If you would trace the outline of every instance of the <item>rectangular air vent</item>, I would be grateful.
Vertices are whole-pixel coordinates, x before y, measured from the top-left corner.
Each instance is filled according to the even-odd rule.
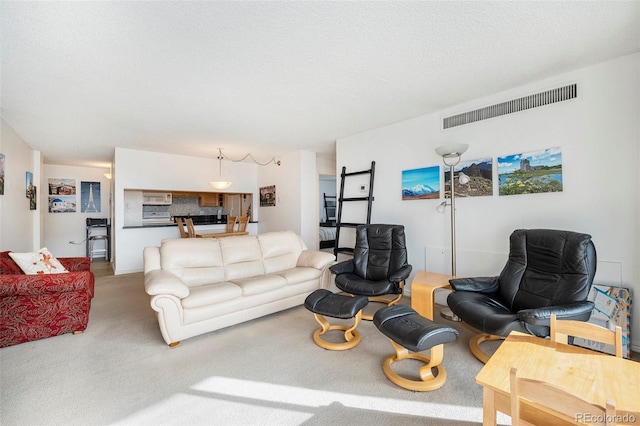
[[[570,85],[527,96],[498,104],[486,107],[449,117],[443,119],[443,128],[446,129],[479,121],[495,117],[525,110],[545,105],[576,98],[577,94],[577,84]]]

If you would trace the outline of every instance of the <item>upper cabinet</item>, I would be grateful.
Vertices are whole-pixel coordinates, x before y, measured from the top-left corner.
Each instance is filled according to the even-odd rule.
[[[199,205],[202,207],[217,207],[221,205],[220,200],[220,194],[216,193],[200,193],[199,196]]]

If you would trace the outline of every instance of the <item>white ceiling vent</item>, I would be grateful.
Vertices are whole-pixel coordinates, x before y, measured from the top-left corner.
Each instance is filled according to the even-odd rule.
[[[577,94],[577,84],[570,85],[527,96],[498,104],[486,107],[449,117],[443,119],[443,129],[446,129],[495,117],[525,110],[571,99],[576,98]]]

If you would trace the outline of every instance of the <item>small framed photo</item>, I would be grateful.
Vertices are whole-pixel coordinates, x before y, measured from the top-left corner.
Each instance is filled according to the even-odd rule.
[[[271,185],[273,186],[260,187],[260,207],[267,206],[276,206],[276,189],[275,185]]]
[[[34,188],[33,181],[33,173],[27,170],[26,175],[26,198],[32,199],[31,192]]]
[[[37,188],[36,186],[32,186],[32,191],[31,189],[29,200],[30,210],[36,210],[37,208]]]

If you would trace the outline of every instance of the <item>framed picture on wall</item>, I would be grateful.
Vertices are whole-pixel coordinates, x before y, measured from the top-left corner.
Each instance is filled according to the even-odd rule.
[[[100,182],[91,182],[81,181],[81,193],[80,197],[81,201],[81,212],[86,213],[101,212],[101,193]]]
[[[27,170],[26,175],[26,198],[32,199],[31,192],[33,189],[33,173]]]
[[[456,198],[464,197],[489,196],[493,196],[493,162],[491,157],[480,159],[461,161],[454,167],[454,172],[455,194]],[[450,169],[450,167],[444,167],[444,186],[445,198],[450,198],[451,190]],[[461,172],[470,179],[466,184],[461,184],[458,178]]]
[[[48,211],[51,213],[65,213],[76,212],[76,183],[75,179],[59,178],[49,178],[48,183],[49,188],[48,203]]]
[[[76,196],[55,195],[48,195],[48,209],[49,213],[72,213],[76,212]]]
[[[402,200],[438,199],[440,196],[440,166],[432,166],[424,168],[407,170],[402,170]]]
[[[75,179],[61,178],[49,178],[48,182],[49,186],[49,195],[76,195],[76,183]]]
[[[562,163],[562,153],[560,147],[498,157],[499,196],[510,195],[553,192],[561,192],[563,188]]]
[[[29,199],[30,210],[36,210],[37,208],[37,190],[36,186],[32,186],[32,188]]]
[[[276,199],[275,192],[276,194],[276,189],[275,185],[271,185],[273,186],[260,187],[260,206],[276,206]]]

